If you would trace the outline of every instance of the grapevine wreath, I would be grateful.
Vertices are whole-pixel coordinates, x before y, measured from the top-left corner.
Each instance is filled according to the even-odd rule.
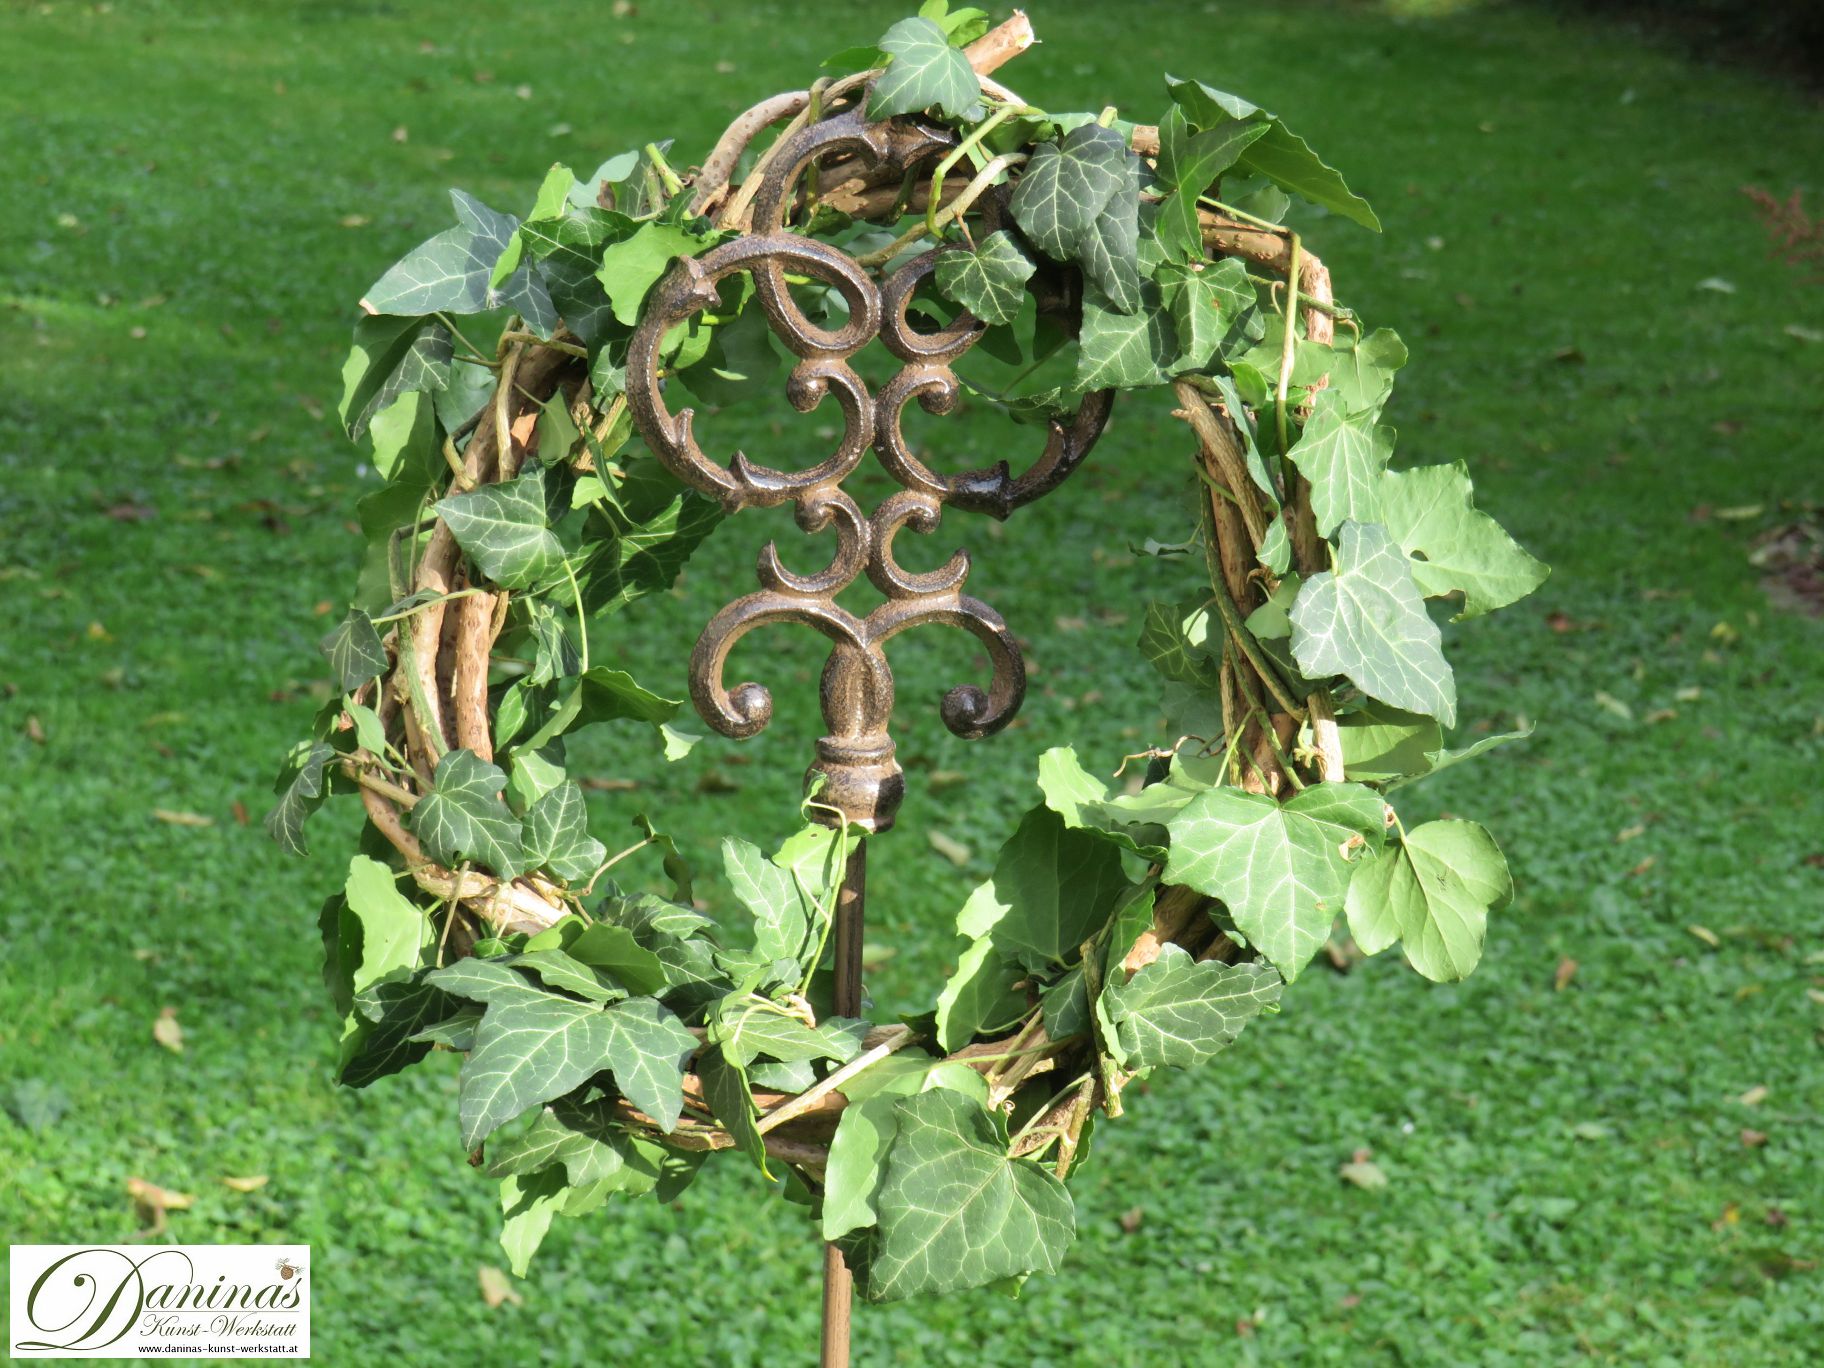
[[[1450,981],[1470,972],[1510,877],[1490,833],[1468,819],[1403,827],[1387,796],[1512,737],[1447,748],[1456,694],[1428,600],[1458,597],[1463,620],[1530,593],[1546,571],[1474,505],[1461,463],[1388,469],[1395,433],[1377,421],[1407,352],[1390,330],[1364,331],[1284,217],[1291,195],[1376,230],[1373,211],[1278,118],[1238,97],[1173,77],[1158,125],[1033,109],[989,74],[1032,41],[1023,14],[1000,26],[933,0],[870,46],[837,55],[810,89],[766,99],[739,117],[696,169],[652,143],[581,178],[554,166],[524,220],[454,192],[457,223],[415,249],[370,288],[344,375],[343,420],[384,482],[358,503],[369,550],[351,611],[322,644],[338,690],[281,773],[270,833],[301,855],[305,821],[332,791],[358,793],[369,821],[342,890],[321,911],[327,982],[344,1021],[339,1079],[359,1088],[444,1048],[461,1052],[461,1141],[501,1186],[507,1250],[521,1272],[555,1214],[585,1214],[616,1194],[674,1198],[711,1153],[738,1154],[807,1206],[874,1301],[1018,1281],[1057,1267],[1075,1232],[1067,1179],[1097,1118],[1120,1116],[1124,1085],[1154,1069],[1200,1064],[1231,1043],[1323,946],[1339,911],[1365,953],[1398,943],[1419,974]],[[1138,646],[1163,677],[1165,723],[1138,791],[1114,792],[1066,747],[1038,758],[1039,794],[957,919],[968,946],[928,1014],[885,1025],[835,1014],[826,970],[838,883],[869,825],[814,771],[799,830],[770,855],[732,838],[721,853],[752,932],[730,936],[693,905],[681,852],[656,829],[615,857],[588,830],[582,787],[565,773],[565,740],[590,724],[646,724],[668,757],[688,745],[674,702],[589,657],[615,609],[666,588],[729,512],[808,487],[803,476],[696,453],[690,413],[781,382],[797,408],[833,403],[851,421],[835,462],[850,469],[868,446],[906,482],[869,570],[933,585],[892,565],[893,530],[931,531],[941,502],[1005,517],[1027,482],[1053,482],[1099,430],[1115,392],[1167,387],[1196,440],[1188,471],[1200,528],[1183,545],[1147,547],[1184,565],[1184,601],[1150,605]],[[964,403],[1003,409],[1044,452],[1029,472],[930,476],[898,436],[899,410],[914,398],[933,413]],[[804,577],[762,554],[762,583],[806,601],[858,573],[852,501],[827,490],[798,502],[800,527],[839,532],[838,566]],[[976,617],[996,688],[952,690],[943,711],[951,730],[977,735],[1006,719],[995,623]],[[745,735],[766,724],[765,690],[721,685],[719,654],[695,701],[718,730]],[[845,358],[876,332],[907,364],[872,400]],[[662,893],[629,877],[650,858]]]

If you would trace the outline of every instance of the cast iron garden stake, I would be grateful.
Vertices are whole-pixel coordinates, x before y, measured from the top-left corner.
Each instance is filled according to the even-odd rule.
[[[820,685],[825,726],[807,779],[817,786],[817,802],[870,834],[892,826],[905,786],[889,730],[894,679],[883,649],[887,640],[909,627],[935,622],[971,631],[993,662],[989,689],[960,685],[945,694],[940,713],[951,732],[971,740],[997,732],[1014,717],[1025,693],[1025,669],[1015,638],[995,610],[963,592],[971,558],[961,549],[935,572],[907,572],[894,561],[893,539],[903,529],[932,534],[947,506],[1001,516],[1057,487],[1085,456],[1107,420],[1110,392],[1090,394],[1069,424],[1053,421],[1042,456],[1017,478],[1003,461],[949,477],[935,473],[910,451],[901,430],[902,410],[912,400],[936,415],[954,409],[961,387],[950,367],[980,336],[985,326],[965,312],[937,332],[914,331],[906,316],[914,292],[932,273],[943,248],[920,254],[878,283],[840,248],[794,233],[783,223],[800,175],[815,158],[851,152],[896,178],[954,146],[954,134],[910,121],[867,122],[858,105],[803,128],[771,162],[754,197],[753,231],[678,264],[660,284],[630,345],[627,368],[628,406],[646,443],[677,477],[735,511],[792,502],[798,526],[809,534],[835,529],[836,549],[828,568],[807,576],[786,569],[771,542],[758,557],[759,590],[727,603],[706,626],[692,654],[688,687],[705,722],[729,737],[751,737],[771,720],[771,695],[758,683],[723,684],[726,656],[742,635],[766,623],[811,625],[833,642]],[[725,466],[705,456],[693,433],[693,411],[669,412],[662,391],[661,344],[669,328],[717,305],[722,281],[746,272],[774,332],[798,359],[787,382],[787,398],[803,413],[832,398],[846,425],[836,452],[807,470],[785,471],[757,464],[738,451]],[[834,1011],[847,1017],[860,1014],[866,846],[862,841],[850,853],[836,911]],[[847,1364],[852,1279],[835,1244],[825,1253],[824,1364]],[[835,329],[813,323],[790,293],[787,274],[824,281],[845,299],[849,317]],[[869,450],[902,488],[867,514],[841,486]],[[877,338],[902,365],[875,393],[850,365],[851,357]],[[887,600],[861,618],[837,604],[837,596],[864,574]]]

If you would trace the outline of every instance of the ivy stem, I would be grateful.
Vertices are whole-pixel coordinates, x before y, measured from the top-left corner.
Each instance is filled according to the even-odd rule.
[[[987,134],[1012,117],[1042,112],[1027,106],[1010,104],[1001,106],[973,128],[937,165],[931,174],[925,231],[932,237],[938,236],[940,230],[937,218],[944,179],[960,160],[979,146]]]
[[[830,1074],[807,1091],[785,1101],[760,1117],[756,1124],[756,1130],[763,1134],[807,1111],[828,1094],[914,1040],[916,1036],[910,1027],[900,1026],[895,1034]]]
[[[427,917],[432,914],[441,906],[447,905],[447,913],[439,936],[435,961],[438,968],[443,967],[445,950],[450,931],[458,912],[456,902],[439,897],[427,911]]]
[[[1285,226],[1257,216],[1207,196],[1199,196],[1199,202],[1215,209],[1239,221],[1275,234],[1297,236]]]
[[[839,872],[832,883],[818,894],[817,905],[821,927],[817,948],[810,960],[798,989],[798,996],[808,996],[813,978],[822,961],[835,925],[836,909],[843,875]],[[849,853],[849,823],[846,813],[832,806],[816,802],[813,795],[807,797],[802,805],[803,813],[815,810],[833,814],[838,820],[838,831],[835,868],[840,871],[846,870]]]
[[[1302,718],[1305,712],[1283,687],[1273,666],[1267,661],[1232,600],[1217,557],[1214,518],[1206,509],[1202,517],[1206,565],[1213,592],[1209,601],[1216,604],[1228,633],[1254,670],[1259,674],[1276,701],[1290,715]]]
[[[1296,328],[1299,294],[1299,273],[1301,265],[1302,245],[1298,234],[1292,233],[1290,239],[1290,253],[1287,277],[1287,298],[1283,316],[1284,326],[1281,367],[1276,389],[1276,424],[1281,456],[1289,450],[1287,418],[1287,400],[1296,347]]]
[[[452,482],[450,488],[457,493],[465,492],[474,487],[475,482],[466,470],[461,455],[456,451],[453,438],[446,435],[442,444],[442,455],[452,473]]]
[[[371,774],[345,759],[341,763],[342,771],[360,786],[387,798],[406,810],[410,810],[418,801],[418,795],[403,787],[379,776]]]
[[[963,1056],[955,1061],[972,1067],[979,1064],[996,1063],[1044,1053],[1075,1040],[1079,1037],[1074,1035],[1045,1041],[1025,1048],[990,1054],[976,1054]]]
[[[488,591],[480,588],[472,587],[442,595],[397,613],[371,619],[375,627],[406,619],[427,608],[455,600],[482,594]]]
[[[590,896],[593,892],[596,881],[610,868],[649,845],[654,843],[653,838],[645,838],[610,857],[592,874],[588,884],[581,892],[581,896]]]
[[[499,360],[488,360],[485,353],[472,342],[461,330],[450,316],[446,313],[439,311],[433,315],[467,348],[471,355],[461,359],[492,369],[498,369]]]
[[[586,675],[589,670],[589,642],[588,623],[579,584],[575,576],[573,567],[566,556],[564,563],[566,575],[572,591],[574,604],[578,615],[578,631],[580,662],[580,673]]]
[[[1006,153],[991,159],[970,183],[932,219],[928,210],[927,221],[906,232],[885,247],[856,258],[856,263],[866,269],[883,265],[926,236],[928,231],[941,231],[942,226],[959,217],[990,187],[1002,172],[1027,160],[1025,153]]]

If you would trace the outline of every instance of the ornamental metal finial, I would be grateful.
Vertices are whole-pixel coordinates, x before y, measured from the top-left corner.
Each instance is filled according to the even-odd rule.
[[[691,698],[708,725],[733,738],[754,735],[771,720],[771,696],[757,682],[725,687],[723,668],[733,644],[758,625],[781,622],[813,626],[834,643],[820,685],[826,727],[809,774],[825,776],[822,799],[871,832],[891,827],[905,787],[888,731],[894,682],[883,648],[888,639],[917,624],[943,623],[972,632],[990,656],[994,673],[988,690],[962,684],[945,694],[940,713],[951,732],[968,739],[992,734],[1010,722],[1023,700],[1026,673],[1017,642],[998,612],[963,592],[971,557],[961,549],[935,572],[909,573],[894,561],[893,540],[903,527],[924,535],[936,531],[945,505],[1004,517],[1059,485],[1085,456],[1106,423],[1111,392],[1089,394],[1069,424],[1053,420],[1041,457],[1016,478],[1004,460],[950,477],[933,472],[909,451],[901,429],[902,410],[914,399],[933,415],[953,411],[960,387],[951,365],[976,343],[986,326],[964,311],[939,332],[914,332],[906,308],[946,247],[927,251],[878,284],[843,250],[786,229],[783,220],[799,176],[814,158],[851,151],[894,178],[953,147],[955,135],[908,121],[867,122],[858,107],[804,128],[771,160],[753,202],[753,231],[681,262],[658,286],[629,347],[627,401],[636,426],[657,457],[685,483],[720,500],[728,511],[794,502],[796,524],[809,534],[834,528],[838,546],[827,569],[804,576],[785,569],[772,542],[759,553],[759,590],[727,604],[703,630],[689,665]],[[789,472],[759,465],[738,451],[725,467],[705,456],[693,433],[693,410],[669,413],[660,390],[659,349],[666,330],[719,302],[719,282],[743,271],[752,276],[757,302],[778,337],[799,359],[787,382],[787,398],[802,413],[833,396],[846,424],[836,452],[807,470]],[[827,282],[846,300],[849,316],[839,328],[822,328],[808,319],[788,290],[787,271]],[[866,516],[841,485],[870,448],[901,489]],[[903,365],[875,394],[848,362],[876,337]],[[887,599],[861,619],[834,600],[863,573]]]

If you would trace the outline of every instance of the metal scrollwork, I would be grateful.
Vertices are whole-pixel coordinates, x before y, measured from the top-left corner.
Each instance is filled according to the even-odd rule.
[[[689,664],[692,700],[707,723],[731,738],[754,735],[771,720],[771,694],[756,682],[726,687],[722,675],[729,651],[747,633],[770,622],[809,625],[833,643],[820,685],[825,726],[810,773],[826,776],[822,799],[871,831],[890,827],[905,787],[888,729],[895,688],[883,645],[907,628],[935,622],[968,630],[986,650],[994,671],[987,690],[967,684],[949,690],[940,709],[947,728],[966,739],[992,735],[1014,718],[1025,692],[1025,668],[1015,639],[998,612],[963,591],[971,560],[963,549],[933,572],[908,572],[894,560],[893,541],[901,530],[933,534],[946,506],[1002,517],[1056,487],[1085,456],[1106,423],[1111,393],[1089,394],[1070,423],[1052,422],[1043,453],[1018,477],[1003,460],[952,476],[932,471],[910,451],[901,430],[903,410],[912,402],[939,416],[954,410],[961,390],[951,365],[979,340],[985,326],[965,312],[938,332],[918,332],[908,322],[907,307],[945,248],[923,253],[879,283],[841,249],[787,230],[783,223],[795,184],[813,158],[847,151],[896,176],[954,146],[953,135],[908,121],[867,122],[857,107],[801,129],[773,160],[754,200],[753,231],[679,263],[659,285],[630,344],[626,379],[630,413],[647,444],[675,475],[730,510],[794,503],[797,525],[807,533],[835,532],[836,550],[825,570],[803,575],[785,568],[772,542],[759,552],[758,590],[724,606],[704,629]],[[696,440],[692,410],[669,412],[660,385],[660,343],[670,327],[718,304],[722,280],[746,272],[773,331],[798,359],[785,386],[788,401],[805,414],[831,399],[843,414],[843,434],[834,452],[807,469],[789,471],[758,464],[739,451],[724,466],[706,455]],[[809,319],[789,292],[787,273],[826,282],[845,300],[849,316],[838,328],[823,327]],[[868,515],[840,485],[870,449],[901,488]],[[902,365],[876,394],[849,363],[876,337]],[[834,602],[863,573],[888,600],[861,618]]]

